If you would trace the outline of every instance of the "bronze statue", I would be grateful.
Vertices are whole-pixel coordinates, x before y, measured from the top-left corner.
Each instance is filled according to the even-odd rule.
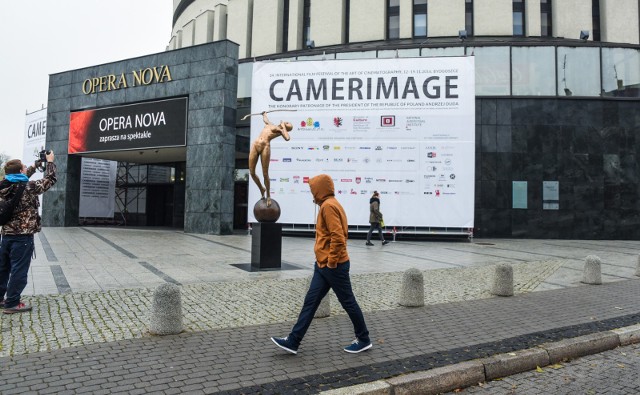
[[[281,136],[287,141],[291,140],[288,132],[294,128],[290,122],[280,121],[280,125],[275,125],[269,122],[267,115],[267,111],[263,111],[262,114],[265,125],[260,134],[251,146],[249,156],[249,163],[250,175],[260,190],[262,198],[264,199],[266,191],[267,207],[271,206],[270,189],[270,184],[268,170],[270,162],[270,141],[275,138]],[[258,159],[260,156],[264,183],[264,187],[255,172]]]

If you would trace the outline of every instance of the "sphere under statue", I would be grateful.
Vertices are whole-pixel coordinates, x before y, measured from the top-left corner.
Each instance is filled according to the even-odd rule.
[[[261,198],[255,205],[253,210],[254,216],[258,222],[275,222],[280,218],[281,210],[279,204],[273,199],[271,199],[271,203],[268,207],[266,198]]]

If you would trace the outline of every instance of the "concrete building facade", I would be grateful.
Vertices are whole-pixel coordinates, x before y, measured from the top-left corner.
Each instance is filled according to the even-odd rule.
[[[181,175],[177,175],[171,187],[170,207],[159,207],[155,215],[174,217],[169,223],[193,233],[216,234],[232,233],[234,184],[236,102],[238,46],[227,40],[187,47],[180,49],[51,75],[49,86],[47,147],[56,153],[58,183],[47,193],[43,207],[45,226],[78,226],[81,158],[90,157],[142,164],[164,163],[183,163]],[[133,148],[132,142],[124,142],[115,149],[86,149],[77,154],[71,153],[70,137],[73,133],[72,120],[74,114],[104,111],[115,112],[146,105],[145,115],[169,100],[185,103],[185,120],[167,133],[178,137],[181,143],[168,147],[151,142],[143,148]],[[101,117],[99,133],[108,133],[110,128],[105,126],[109,122],[122,130],[130,129],[123,120],[127,115]],[[198,28],[194,21],[188,29]],[[151,195],[147,200],[158,199]],[[86,128],[88,134],[93,132]]]
[[[571,238],[640,238],[640,131],[640,0],[249,0],[208,1],[200,0],[175,0],[172,39],[168,49],[178,48],[178,40],[190,23],[204,12],[226,13],[226,33],[209,23],[208,28],[239,44],[238,113],[247,113],[250,104],[251,64],[257,60],[372,59],[392,57],[476,56],[476,143],[475,234],[481,236]],[[559,208],[549,210],[544,200],[546,182],[559,182]],[[514,207],[514,182],[527,184],[526,208]],[[237,122],[237,135],[248,136],[248,123]]]

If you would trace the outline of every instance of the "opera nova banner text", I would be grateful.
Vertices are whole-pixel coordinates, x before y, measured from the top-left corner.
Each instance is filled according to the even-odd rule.
[[[271,196],[279,202],[282,212],[279,223],[310,224],[315,222],[315,211],[308,185],[309,178],[321,173],[328,173],[333,178],[336,195],[345,208],[351,225],[369,225],[369,198],[376,189],[381,195],[381,209],[387,226],[469,228],[474,226],[475,136],[475,74],[473,57],[444,57],[282,62],[259,62],[254,64],[252,83],[252,114],[267,110],[270,123],[278,124],[282,120],[292,122],[291,140],[287,142],[280,138],[272,140],[270,166]],[[258,188],[250,181],[248,219],[254,222],[253,205],[260,197]],[[256,138],[264,126],[261,115],[251,119],[251,141]]]
[[[69,143],[68,154],[141,149],[163,147],[186,146],[187,108],[187,98],[177,98],[164,100],[75,112],[70,114]]]

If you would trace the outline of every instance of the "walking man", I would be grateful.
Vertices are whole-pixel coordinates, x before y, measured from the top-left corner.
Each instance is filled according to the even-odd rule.
[[[383,232],[381,227],[381,223],[383,220],[383,216],[379,209],[380,206],[379,193],[375,190],[370,200],[370,216],[369,220],[370,224],[370,227],[367,234],[366,246],[372,246],[374,245],[371,241],[372,234],[374,230],[378,230],[379,237],[381,241],[383,246],[390,243],[384,239]]]
[[[315,203],[320,206],[317,218],[315,244],[314,249],[316,260],[314,267],[314,273],[297,322],[287,337],[271,337],[272,341],[279,347],[292,354],[297,354],[298,348],[323,298],[332,289],[354,325],[355,339],[351,344],[345,347],[344,351],[351,353],[357,353],[370,349],[372,345],[362,312],[353,293],[349,274],[350,264],[347,248],[348,224],[345,211],[334,195],[334,185],[331,177],[325,174],[321,174],[310,179],[309,184]]]
[[[10,199],[14,193],[18,193],[18,188],[24,188],[22,194],[9,222],[2,226],[0,248],[0,307],[4,308],[3,314],[11,314],[31,311],[32,307],[21,302],[21,294],[27,283],[28,273],[34,248],[34,234],[41,230],[41,219],[38,212],[39,204],[38,196],[50,189],[57,181],[55,172],[54,153],[50,151],[46,156],[46,164],[44,177],[36,181],[28,181],[28,176],[34,173],[32,166],[28,169],[19,159],[7,161],[4,167],[6,177],[0,184],[0,199]]]

